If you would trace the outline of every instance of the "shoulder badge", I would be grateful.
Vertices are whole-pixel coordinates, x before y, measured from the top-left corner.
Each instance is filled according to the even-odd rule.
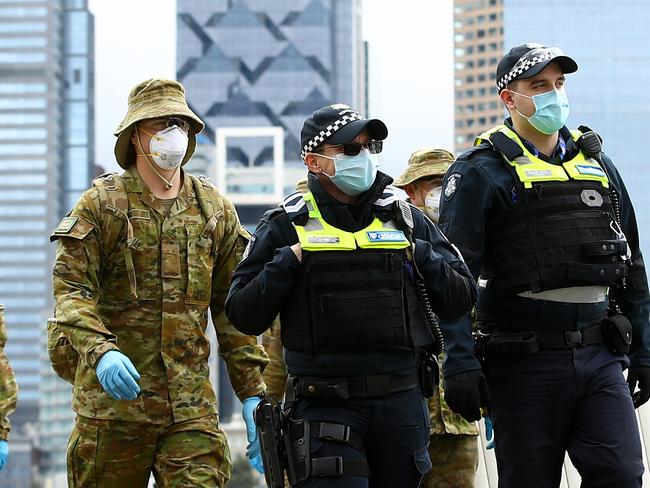
[[[64,217],[56,228],[53,233],[56,235],[66,235],[70,233],[75,226],[79,220],[79,217],[73,216]]]
[[[461,173],[452,173],[447,179],[444,190],[445,199],[450,200],[455,194],[460,184],[462,177]]]

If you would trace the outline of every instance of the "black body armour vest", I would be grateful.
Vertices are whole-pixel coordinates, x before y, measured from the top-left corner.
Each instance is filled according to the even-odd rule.
[[[510,163],[521,201],[509,219],[488,232],[486,255],[481,273],[482,278],[489,279],[489,288],[515,293],[529,290],[535,292],[573,286],[602,285],[616,285],[627,275],[627,267],[621,256],[626,255],[627,243],[618,238],[617,225],[608,190],[600,181],[569,178],[565,181],[531,181],[525,185],[519,172],[521,167],[515,172],[516,164]],[[517,156],[513,139],[498,132],[498,138],[493,134],[489,141],[502,153],[507,163],[530,155],[520,149]],[[589,158],[586,163],[576,166],[586,171],[598,172],[591,165]],[[600,176],[601,181],[604,174],[601,169]]]
[[[404,249],[370,249],[305,251],[303,246],[302,266],[292,294],[281,313],[281,332],[283,345],[288,349],[308,353],[316,353],[411,350],[432,344],[434,340],[417,297],[415,286],[407,268],[407,255]],[[321,219],[320,214],[315,219],[312,212],[304,228],[308,228],[310,221]],[[376,218],[369,228],[376,229],[379,222]],[[301,229],[299,235],[310,236]],[[315,204],[315,200],[310,200],[310,206]],[[300,225],[292,219],[295,226]]]

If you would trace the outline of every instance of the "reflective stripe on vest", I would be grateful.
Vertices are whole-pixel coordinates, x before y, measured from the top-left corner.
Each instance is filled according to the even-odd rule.
[[[530,189],[534,183],[548,181],[568,181],[568,179],[600,182],[604,188],[609,188],[609,182],[607,176],[597,161],[588,157],[581,151],[570,161],[563,162],[561,166],[549,163],[532,154],[522,142],[517,134],[505,125],[500,125],[481,134],[475,141],[475,145],[485,142],[490,142],[490,136],[496,132],[500,132],[516,143],[524,153],[511,162],[505,154],[501,153],[506,161],[515,168],[517,175],[525,188]],[[579,130],[571,131],[572,137],[576,141],[582,134]]]
[[[395,226],[392,220],[385,223],[375,217],[369,226],[354,233],[341,230],[327,223],[322,217],[312,193],[308,192],[302,195],[309,212],[309,218],[304,226],[294,224],[302,249],[306,251],[351,251],[357,249],[405,249],[410,245],[404,233]]]

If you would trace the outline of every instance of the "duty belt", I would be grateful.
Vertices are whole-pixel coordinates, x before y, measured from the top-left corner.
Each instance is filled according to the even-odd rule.
[[[383,397],[393,393],[410,390],[418,386],[418,379],[417,372],[401,376],[388,374],[341,378],[299,377],[288,377],[286,395],[287,402],[299,397],[306,397],[326,399],[341,399]]]
[[[604,343],[604,338],[601,323],[594,326],[579,330],[536,330],[535,334],[537,338],[537,342],[540,349],[568,349],[579,346],[585,346]]]

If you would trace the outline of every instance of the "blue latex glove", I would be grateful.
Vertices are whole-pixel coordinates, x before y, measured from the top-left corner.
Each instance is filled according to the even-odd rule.
[[[487,442],[486,449],[492,449],[495,447],[494,436],[494,430],[492,422],[489,416],[484,416],[485,430],[485,434]]]
[[[140,388],[137,381],[141,378],[135,367],[127,356],[116,350],[111,350],[103,355],[99,361],[96,370],[96,374],[104,390],[115,400],[134,400],[140,392]]]
[[[9,453],[9,449],[8,442],[5,440],[0,440],[0,469],[1,471],[4,467],[8,459]]]
[[[261,401],[260,397],[254,396],[256,397],[250,397],[244,400],[243,403],[242,415],[246,425],[248,444],[246,454],[252,467],[260,473],[265,473],[260,451],[260,442],[257,434],[257,430],[253,415],[254,410]]]

